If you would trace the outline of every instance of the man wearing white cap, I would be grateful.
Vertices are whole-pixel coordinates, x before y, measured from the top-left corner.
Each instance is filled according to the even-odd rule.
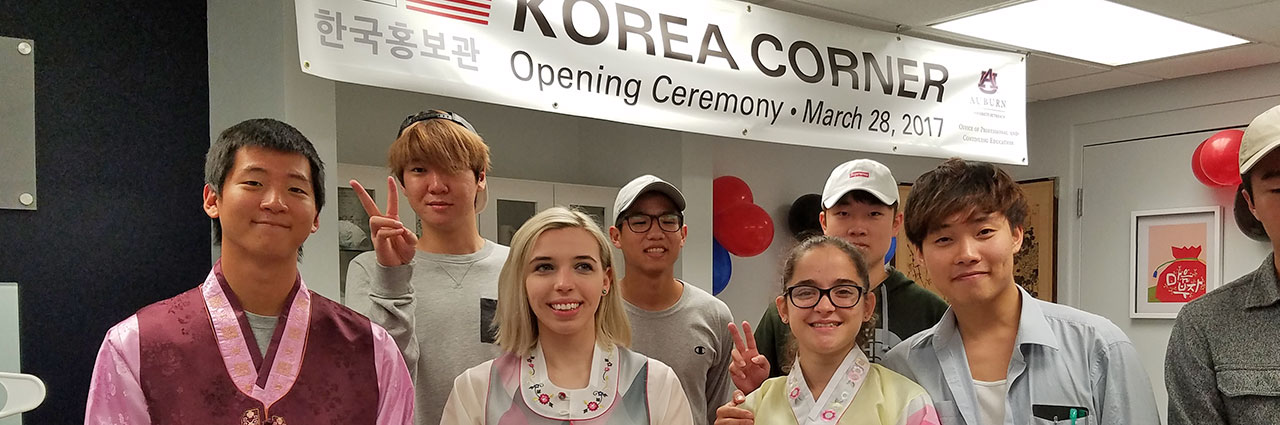
[[[1280,336],[1280,288],[1277,284],[1276,253],[1280,250],[1280,180],[1280,154],[1275,151],[1280,144],[1280,105],[1256,117],[1245,131],[1240,147],[1239,164],[1242,180],[1237,196],[1243,198],[1251,214],[1236,214],[1237,221],[1257,219],[1273,245],[1273,253],[1265,258],[1258,269],[1187,304],[1179,313],[1168,344],[1165,368],[1168,397],[1168,420],[1171,425],[1189,424],[1274,423],[1280,414],[1280,366],[1275,353]],[[1259,223],[1240,223],[1241,229]]]
[[[707,292],[674,277],[674,266],[689,231],[682,221],[686,200],[676,187],[653,175],[644,175],[633,180],[620,190],[614,205],[614,224],[609,230],[612,243],[623,252],[625,271],[620,286],[632,328],[632,349],[671,366],[678,375],[691,406],[695,423],[704,424],[714,422],[716,408],[729,400],[732,388],[728,373],[733,345],[725,325],[733,320],[728,306]]]
[[[826,181],[822,195],[822,212],[818,215],[824,234],[846,240],[861,250],[867,259],[884,259],[903,222],[903,216],[900,212],[897,182],[887,167],[873,160],[859,159],[839,164]],[[870,281],[880,308],[873,328],[874,336],[866,347],[868,358],[877,362],[893,346],[911,336],[934,325],[947,309],[947,304],[936,295],[917,285],[901,272],[887,265],[869,268]],[[734,368],[734,382],[746,394],[758,387],[763,378],[786,375],[780,366],[792,364],[788,348],[791,336],[789,327],[780,320],[775,303],[770,303],[753,335],[758,344],[743,344],[744,358]],[[753,345],[760,351],[758,356],[750,350]],[[748,342],[752,339],[748,329]]]

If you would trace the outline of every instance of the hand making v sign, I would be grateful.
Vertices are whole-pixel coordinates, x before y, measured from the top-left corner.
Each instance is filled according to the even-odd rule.
[[[403,223],[398,219],[398,194],[397,187],[394,177],[387,177],[388,193],[387,210],[385,214],[379,209],[374,201],[359,182],[353,179],[349,182],[357,194],[364,208],[370,217],[369,224],[378,263],[386,267],[393,267],[408,264],[414,257],[418,239],[414,232],[405,227]]]

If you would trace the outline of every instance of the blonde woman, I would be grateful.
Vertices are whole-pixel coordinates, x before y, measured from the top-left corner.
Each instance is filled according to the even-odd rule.
[[[600,424],[692,424],[692,412],[677,377],[669,366],[626,349],[632,336],[619,293],[611,289],[615,281],[612,253],[607,240],[590,216],[561,207],[553,207],[532,217],[514,234],[510,253],[499,277],[498,342],[505,354],[468,370],[456,378],[440,423],[446,424]]]
[[[868,290],[869,275],[867,266],[858,250],[844,240],[828,236],[819,236],[804,241],[791,251],[784,266],[783,277],[784,291],[775,301],[783,323],[789,324],[797,347],[797,355],[788,375],[770,379],[742,400],[739,391],[734,400],[717,410],[716,425],[733,425],[754,423],[774,425],[797,424],[882,425],[937,425],[939,421],[930,397],[920,385],[877,364],[871,364],[860,347],[867,339],[863,330],[875,311],[876,299]],[[740,357],[743,347],[735,347]]]

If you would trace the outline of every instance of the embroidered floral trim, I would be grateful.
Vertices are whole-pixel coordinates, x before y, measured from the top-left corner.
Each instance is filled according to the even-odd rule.
[[[547,392],[553,387],[545,381],[546,377],[542,377],[543,382],[532,383],[526,387],[532,394],[531,407],[539,404],[553,409],[557,401],[569,401],[570,395],[566,391]],[[589,396],[582,400],[584,414],[595,412],[607,406],[606,402],[612,394],[598,389],[590,392]],[[615,366],[613,359],[616,351],[612,345],[602,350],[601,362],[603,366],[599,388],[605,388],[610,382],[610,374]],[[538,350],[523,359],[530,379],[537,377],[537,356],[542,352]]]
[[[545,405],[549,407],[554,407],[554,403],[551,398],[550,394],[544,393],[543,392],[544,383],[536,383],[529,386],[528,388],[534,392],[534,399],[539,403]]]
[[[610,346],[605,352],[605,356],[603,362],[605,366],[602,372],[602,383],[607,385],[609,378],[609,373],[612,369],[614,363],[610,360],[613,356],[613,346]]]
[[[272,416],[263,423],[263,416],[258,408],[252,408],[242,413],[241,425],[286,425],[285,420],[279,416]]]
[[[591,394],[595,397],[595,401],[590,401],[584,400],[586,407],[583,411],[583,413],[593,412],[598,410],[600,403],[611,395],[602,391],[596,390]]]
[[[794,362],[786,382],[787,388],[791,388],[788,394],[791,398],[791,406],[796,417],[802,422],[834,423],[840,420],[841,415],[846,411],[865,380],[872,371],[870,364],[860,350],[851,350],[824,390],[821,397],[814,396],[807,391],[807,386],[801,373],[798,361]]]
[[[860,366],[855,366],[850,369],[847,374],[849,380],[855,381],[859,381],[864,377],[865,373],[865,368],[859,365]]]

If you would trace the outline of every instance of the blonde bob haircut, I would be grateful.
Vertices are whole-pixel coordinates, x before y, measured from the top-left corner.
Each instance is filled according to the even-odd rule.
[[[442,168],[452,172],[471,170],[478,181],[482,172],[488,173],[490,166],[490,152],[484,141],[479,135],[448,119],[435,118],[415,122],[402,130],[388,151],[388,165],[394,175],[402,185],[404,172],[412,163],[419,161],[425,162],[428,166]],[[435,110],[431,112],[445,112]]]
[[[535,241],[547,230],[569,228],[581,228],[591,234],[597,242],[602,268],[607,278],[615,284],[602,298],[594,315],[597,344],[615,344],[626,347],[631,343],[631,330],[617,283],[612,251],[608,240],[593,219],[579,211],[557,206],[538,213],[523,224],[514,235],[511,242],[509,254],[500,274],[496,325],[498,345],[505,351],[521,356],[529,355],[539,339],[537,320],[529,304],[525,282],[529,271],[529,261]]]

